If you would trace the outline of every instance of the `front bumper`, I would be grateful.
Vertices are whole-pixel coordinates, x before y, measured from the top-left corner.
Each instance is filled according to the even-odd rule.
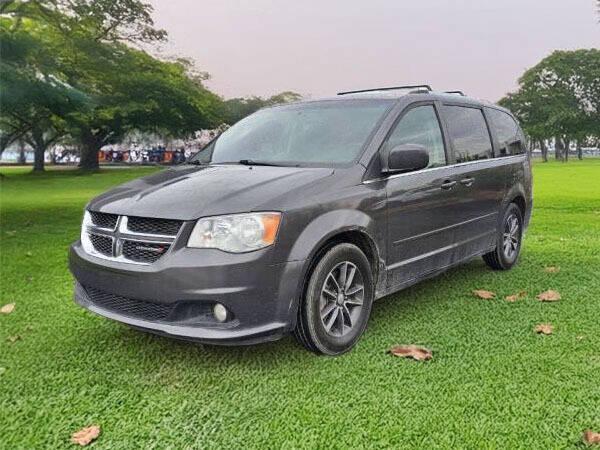
[[[76,280],[74,296],[76,303],[95,313],[145,331],[176,338],[216,344],[246,344],[278,339],[295,326],[297,299],[303,273],[304,261],[269,264],[268,249],[244,254],[232,255],[217,250],[180,248],[166,255],[154,264],[145,266],[99,259],[84,252],[78,241],[70,249],[69,261],[70,269]],[[233,316],[221,324],[212,317],[212,306],[217,302],[223,304]]]

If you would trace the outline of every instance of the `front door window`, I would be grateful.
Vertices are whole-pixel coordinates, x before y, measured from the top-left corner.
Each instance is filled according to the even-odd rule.
[[[429,163],[428,167],[437,167],[446,165],[446,159],[444,143],[438,119],[435,111],[433,105],[426,105],[416,107],[408,111],[395,126],[385,145],[384,152],[388,151],[392,148],[404,144],[416,144],[425,147],[429,154]]]

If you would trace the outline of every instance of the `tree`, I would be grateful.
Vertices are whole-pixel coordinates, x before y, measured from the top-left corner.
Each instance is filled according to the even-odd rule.
[[[18,21],[28,20],[38,22],[59,38],[60,44],[53,47],[51,53],[59,62],[51,73],[53,77],[68,85],[87,93],[93,100],[92,108],[72,112],[68,117],[68,128],[81,142],[81,167],[89,169],[98,168],[97,151],[109,138],[116,139],[124,132],[123,116],[117,110],[130,106],[123,98],[123,92],[113,92],[114,80],[124,77],[127,72],[117,72],[111,77],[110,70],[131,70],[131,65],[125,67],[121,61],[113,61],[116,56],[130,53],[124,42],[131,44],[148,43],[164,40],[167,34],[163,31],[155,29],[151,15],[152,7],[141,0],[37,0],[31,1],[9,0],[1,13],[14,17]],[[47,133],[35,133],[42,141]],[[116,103],[120,99],[123,103]]]
[[[86,101],[85,95],[63,83],[54,74],[56,67],[52,55],[50,42],[55,38],[50,31],[39,27],[37,23],[28,19],[18,21],[9,17],[3,17],[0,22],[0,50],[2,57],[0,64],[0,103],[2,107],[0,114],[0,153],[14,141],[27,142],[34,150],[34,171],[44,170],[44,155],[47,148],[63,136],[66,132],[64,119],[70,112],[83,107]]]
[[[300,100],[302,98],[301,95],[291,91],[284,91],[284,92],[274,95],[266,99],[257,96],[246,98],[235,98],[227,100],[223,102],[222,113],[225,123],[232,125],[243,118],[262,108],[278,104],[287,103]]]
[[[600,49],[583,49],[574,51],[556,51],[532,68],[526,71],[519,80],[519,88],[516,93],[508,94],[499,103],[511,109],[520,120],[527,134],[531,137],[542,142],[547,139],[555,138],[557,158],[567,160],[569,143],[575,140],[580,147],[582,142],[590,138],[600,136]]]
[[[1,0],[0,5],[0,14],[13,17],[20,21],[25,18],[38,21],[47,25],[58,31],[67,37],[76,37],[83,33],[88,37],[101,42],[127,42],[131,44],[150,43],[166,40],[167,33],[163,30],[155,28],[152,16],[153,9],[151,5],[141,0]]]
[[[125,133],[133,129],[155,131],[179,137],[185,136],[200,128],[213,126],[218,123],[216,111],[221,100],[202,85],[202,78],[189,63],[181,60],[170,62],[160,61],[134,45],[165,40],[165,31],[155,29],[151,16],[152,6],[140,0],[36,0],[30,1],[8,0],[0,3],[0,12],[7,23],[7,32],[22,32],[25,39],[38,38],[37,54],[49,58],[28,59],[27,54],[16,52],[11,65],[5,67],[2,78],[9,80],[16,74],[28,72],[6,90],[16,93],[14,101],[6,102],[7,118],[2,124],[4,143],[26,134],[39,148],[46,147],[66,132],[79,141],[81,150],[81,167],[87,169],[98,168],[98,151],[102,145],[118,141]],[[72,93],[85,93],[86,102],[69,109],[61,106],[75,104],[68,96]],[[13,119],[24,110],[30,113],[22,122]],[[38,27],[44,30],[43,39],[35,31]],[[52,99],[53,108],[46,104]]]
[[[92,99],[92,107],[80,113],[71,115],[69,119],[71,134],[81,142],[81,168],[96,169],[98,165],[97,152],[104,145],[117,142],[128,132],[133,130],[150,131],[178,137],[190,136],[197,129],[211,127],[218,124],[217,108],[220,102],[219,98],[204,88],[199,81],[188,76],[186,67],[180,62],[166,62],[157,60],[144,52],[119,43],[108,45],[93,41],[83,41],[84,49],[75,49],[79,56],[66,70],[68,83],[88,93]]]

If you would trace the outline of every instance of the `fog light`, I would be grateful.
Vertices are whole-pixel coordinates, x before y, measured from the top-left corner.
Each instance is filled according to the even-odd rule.
[[[213,308],[213,313],[218,322],[224,322],[226,321],[228,316],[228,312],[226,308],[222,304],[218,303],[216,303]]]

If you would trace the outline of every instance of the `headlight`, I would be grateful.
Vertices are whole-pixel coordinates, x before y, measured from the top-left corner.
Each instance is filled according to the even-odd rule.
[[[188,247],[203,248],[213,248],[228,252],[237,253],[247,252],[263,248],[273,244],[276,238],[281,218],[281,213],[269,212],[267,213],[252,213],[210,217],[199,219],[194,228],[188,240]]]
[[[94,254],[95,251],[88,232],[88,227],[92,225],[92,221],[90,213],[85,209],[81,231],[81,240],[82,246],[85,252],[89,254]]]

